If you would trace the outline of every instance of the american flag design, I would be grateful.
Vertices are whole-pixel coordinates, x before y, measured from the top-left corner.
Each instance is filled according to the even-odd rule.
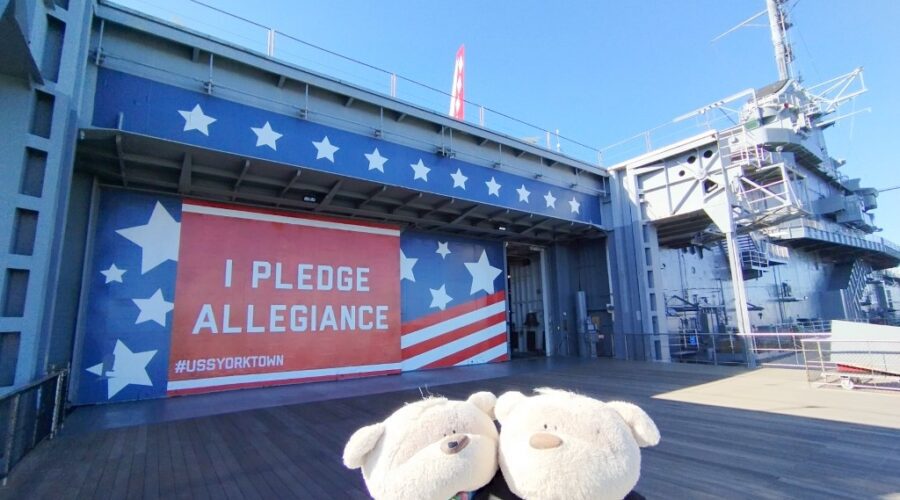
[[[180,199],[109,189],[104,189],[100,198],[92,243],[93,253],[89,267],[87,309],[82,321],[80,358],[75,363],[81,367],[73,372],[76,388],[74,400],[79,404],[165,397],[174,297],[181,215]]]
[[[401,287],[403,300],[401,314],[401,339],[402,367],[404,371],[503,361],[508,359],[505,257],[502,243],[412,232],[405,232],[401,238]]]
[[[117,189],[101,189],[89,262],[87,307],[80,333],[73,400],[77,404],[156,398],[180,394],[397,373],[404,371],[508,360],[505,256],[503,243],[407,231],[389,227],[361,226],[354,222],[226,206]],[[284,290],[267,290],[275,281],[293,279],[287,274],[267,279],[257,287],[242,283],[238,271],[253,259],[276,259],[286,262],[294,255],[303,255],[318,264],[328,264],[328,257],[312,257],[326,241],[367,249],[369,256],[354,257],[368,266],[366,292],[354,294],[361,304],[389,304],[383,319],[371,313],[358,317],[376,325],[372,332],[342,330],[343,326],[319,333],[295,331],[283,305],[273,313],[260,314],[272,304],[288,303]],[[304,292],[297,303],[312,304],[331,298],[337,306],[355,303],[351,292]],[[217,313],[201,322],[196,312],[207,301],[215,311],[230,303],[230,320]],[[223,288],[223,277],[214,264],[226,257],[233,261],[235,273],[227,278],[228,288]],[[325,251],[342,262],[354,259],[349,252]],[[247,244],[225,238],[232,235],[255,235]],[[372,254],[376,239],[394,239],[393,248],[387,242]],[[248,307],[241,299],[258,307],[251,320]],[[275,250],[278,245],[303,252]],[[218,257],[208,244],[223,249]],[[387,330],[378,331],[377,321],[383,321]],[[210,260],[209,269],[198,265]],[[313,223],[317,229],[300,228]]]

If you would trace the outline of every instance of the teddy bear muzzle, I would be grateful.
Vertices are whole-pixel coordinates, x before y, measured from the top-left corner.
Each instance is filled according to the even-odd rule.
[[[464,434],[456,434],[451,436],[450,436],[442,443],[440,448],[443,453],[449,455],[457,454],[468,446],[470,440],[468,436]]]
[[[563,442],[561,438],[554,434],[546,432],[539,432],[532,434],[529,440],[530,446],[535,449],[542,450],[558,448]]]

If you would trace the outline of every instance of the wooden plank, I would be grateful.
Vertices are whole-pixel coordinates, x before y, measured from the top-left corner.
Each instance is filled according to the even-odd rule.
[[[417,374],[430,393],[460,399],[482,389],[498,394],[511,389],[527,391],[540,386],[561,387],[605,400],[620,399],[638,403],[654,418],[664,438],[659,446],[643,450],[643,472],[637,490],[649,498],[704,498],[879,497],[900,491],[900,433],[898,429],[699,404],[654,396],[714,382],[746,371],[662,364],[561,362],[558,367],[542,368],[470,382],[438,385],[448,371]],[[421,397],[417,388],[399,391],[254,410],[201,418],[61,437],[42,444],[15,469],[0,496],[13,498],[184,497],[241,499],[246,498],[366,498],[366,490],[359,471],[348,471],[341,463],[342,446],[356,428],[381,420],[403,404]]]

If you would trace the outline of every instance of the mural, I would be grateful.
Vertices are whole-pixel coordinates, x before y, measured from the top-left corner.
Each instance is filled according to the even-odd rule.
[[[403,371],[508,360],[506,305],[506,270],[503,243],[421,233],[405,232],[401,240],[401,277],[403,298],[401,343],[403,359],[402,365]]]
[[[86,318],[83,322],[80,375],[74,401],[79,404],[163,397],[171,395],[386,374],[409,370],[507,360],[505,261],[502,243],[399,231],[398,227],[211,203],[104,188],[101,192],[96,221]]]
[[[118,128],[120,124],[124,131],[146,135],[236,154],[248,158],[259,158],[360,179],[558,218],[600,225],[600,204],[597,197],[528,177],[435,154],[369,136],[354,133],[226,100],[212,95],[187,90],[100,67],[92,125],[102,128]]]

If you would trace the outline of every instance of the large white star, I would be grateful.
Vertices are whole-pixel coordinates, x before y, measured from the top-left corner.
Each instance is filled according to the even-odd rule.
[[[552,192],[548,191],[548,192],[544,197],[546,203],[546,207],[549,208],[555,208],[555,203],[557,199],[552,195]]]
[[[147,366],[158,350],[139,352],[132,352],[121,340],[117,340],[113,351],[114,359],[112,369],[105,373],[108,385],[108,399],[110,399],[127,386],[132,384],[137,385],[152,386],[153,384],[146,370]],[[98,374],[102,373],[102,364],[86,369],[92,373]]]
[[[316,160],[320,159],[325,158],[334,163],[334,153],[340,149],[338,147],[331,144],[328,137],[326,135],[322,141],[311,141],[317,150]]]
[[[518,194],[518,201],[522,202],[529,203],[529,197],[531,193],[527,189],[523,184],[521,187],[516,190]]]
[[[165,301],[161,289],[158,289],[150,298],[144,299],[131,299],[140,310],[138,317],[134,324],[139,324],[148,321],[153,321],[164,327],[166,326],[166,314],[173,309],[174,305],[172,302]]]
[[[175,221],[159,201],[157,202],[147,224],[118,230],[117,233],[141,247],[142,251],[141,274],[145,274],[167,260],[177,261],[180,238],[180,223]]]
[[[569,203],[571,210],[572,213],[580,213],[580,204],[574,197],[567,203]]]
[[[449,249],[448,244],[448,242],[440,242],[439,240],[438,244],[438,248],[435,253],[442,255],[442,259],[445,259],[447,255],[451,254],[452,253]]]
[[[502,186],[496,182],[494,177],[492,176],[490,180],[484,183],[488,186],[489,196],[492,195],[499,197],[499,191]]]
[[[446,292],[444,284],[438,289],[429,289],[431,293],[432,297],[432,301],[430,305],[431,308],[438,308],[441,310],[445,310],[447,304],[453,299]]]
[[[431,169],[426,166],[420,158],[417,163],[410,165],[414,172],[414,176],[413,180],[421,179],[427,182],[428,181],[427,177],[428,173]]]
[[[363,155],[367,158],[369,163],[368,170],[378,170],[384,173],[384,165],[388,158],[381,156],[381,155],[377,148],[372,153]]]
[[[416,258],[410,258],[406,257],[402,249],[400,253],[401,281],[405,278],[415,283],[415,278],[413,269],[418,259]]]
[[[106,270],[101,270],[100,273],[105,276],[105,284],[108,284],[112,282],[116,282],[123,283],[122,275],[126,272],[128,272],[124,269],[119,269],[114,263]]]
[[[217,120],[216,119],[205,114],[198,103],[191,111],[179,110],[178,112],[185,120],[183,131],[197,130],[207,136],[209,136],[208,126]]]
[[[464,263],[472,278],[472,282],[470,294],[474,294],[482,289],[489,294],[495,293],[494,280],[502,271],[501,269],[491,266],[485,251],[483,250],[481,255],[478,261],[473,263]]]
[[[257,138],[256,146],[259,147],[264,145],[269,147],[273,150],[277,150],[276,141],[283,136],[283,134],[277,133],[271,128],[270,124],[267,120],[263,126],[260,128],[251,127],[251,130],[256,134]]]
[[[468,178],[460,171],[462,170],[458,168],[456,172],[450,175],[453,179],[453,188],[459,187],[465,190],[466,188],[465,184]]]

